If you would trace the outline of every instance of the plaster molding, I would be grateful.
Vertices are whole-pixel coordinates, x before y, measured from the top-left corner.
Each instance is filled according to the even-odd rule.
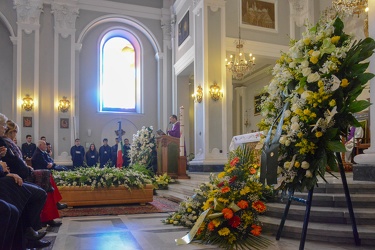
[[[217,12],[220,8],[225,8],[225,1],[221,0],[208,0],[207,2],[207,6],[211,8],[209,9],[213,12]]]
[[[161,20],[161,8],[156,8],[144,6],[128,4],[108,1],[98,0],[79,0],[78,7],[82,10],[87,10],[94,11],[111,14],[118,14],[124,16],[128,16],[137,17],[156,20]]]
[[[288,0],[289,2],[290,12],[291,14],[290,15],[292,19],[298,27],[302,27],[309,18],[310,17],[309,12],[309,0]]]
[[[14,0],[13,3],[17,13],[17,23],[20,29],[25,31],[26,34],[30,34],[38,29],[39,29],[40,25],[40,15],[43,10],[43,0]]]
[[[70,35],[74,35],[75,31],[75,28],[76,20],[79,14],[79,9],[77,5],[77,0],[71,0],[71,2],[65,2],[55,1],[51,3],[51,14],[52,12],[54,16],[55,26],[55,30],[59,35],[60,33],[63,38],[67,38]]]

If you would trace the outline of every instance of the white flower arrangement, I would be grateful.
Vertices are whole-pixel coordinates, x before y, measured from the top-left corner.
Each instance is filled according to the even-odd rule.
[[[88,186],[92,188],[92,189],[104,187],[114,187],[123,186],[130,190],[132,188],[138,188],[142,189],[146,184],[151,184],[152,182],[151,178],[144,174],[134,170],[130,169],[126,169],[112,168],[114,167],[106,168],[93,167],[91,168],[79,168],[73,171],[53,171],[53,175],[57,186]]]
[[[151,126],[147,127],[143,126],[141,130],[140,130],[136,132],[138,133],[133,135],[133,142],[129,153],[132,164],[136,163],[144,166],[148,166],[152,163],[154,155],[154,151],[156,150],[156,142],[155,135],[153,132],[153,127]]]
[[[336,152],[346,151],[341,141],[341,136],[346,136],[349,126],[360,126],[353,114],[362,111],[371,104],[365,100],[357,100],[365,85],[374,75],[365,71],[369,64],[364,61],[372,55],[375,47],[375,42],[371,37],[360,41],[353,41],[352,37],[343,32],[344,25],[338,16],[332,19],[321,19],[316,26],[311,26],[298,41],[292,40],[289,51],[283,54],[273,69],[273,78],[269,86],[264,91],[269,93],[263,100],[261,105],[264,118],[259,125],[260,129],[267,131],[271,128],[273,124],[277,123],[284,106],[289,102],[289,108],[285,111],[281,135],[279,141],[280,145],[279,156],[279,180],[280,188],[294,190],[311,189],[317,182],[318,175],[323,178],[327,165],[333,170],[337,170]]]

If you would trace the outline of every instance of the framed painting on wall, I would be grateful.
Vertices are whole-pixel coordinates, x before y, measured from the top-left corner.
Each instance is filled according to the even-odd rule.
[[[178,46],[180,46],[186,39],[189,35],[189,11],[187,11],[183,18],[181,20],[178,25]]]
[[[23,117],[23,127],[32,127],[32,117]]]
[[[69,127],[69,118],[60,118],[60,128],[64,129],[68,129]]]
[[[247,28],[270,32],[278,32],[277,12],[278,8],[277,9],[278,2],[275,0],[241,0],[241,21],[240,23],[242,27]]]

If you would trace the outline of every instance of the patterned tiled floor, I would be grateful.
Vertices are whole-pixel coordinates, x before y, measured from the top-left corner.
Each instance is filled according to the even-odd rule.
[[[185,250],[220,249],[214,246],[193,243],[188,245],[178,246],[175,245],[175,239],[182,237],[189,231],[186,228],[169,225],[165,225],[160,221],[168,216],[166,214],[159,213],[155,214],[137,214],[131,215],[109,216],[66,217],[62,219],[63,224],[57,231],[49,230],[45,239],[54,240],[53,250],[173,250]],[[346,250],[369,250],[374,248],[368,247],[356,247],[354,245],[341,245],[312,242],[306,242],[305,247],[306,250],[337,250],[341,249]],[[288,250],[299,249],[299,241],[283,238],[279,241],[275,241],[273,236],[266,236],[274,241],[274,245],[270,246],[267,250]]]

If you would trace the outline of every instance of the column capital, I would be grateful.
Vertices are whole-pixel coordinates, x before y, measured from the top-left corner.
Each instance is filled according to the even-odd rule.
[[[13,3],[17,13],[17,23],[21,30],[24,30],[27,34],[31,34],[32,32],[37,30],[40,26],[40,13],[42,12],[43,8],[43,0],[14,0]]]
[[[292,13],[290,15],[292,19],[296,24],[298,27],[302,27],[305,23],[305,21],[309,19],[310,15],[309,14],[309,0],[289,0],[290,13]]]
[[[74,35],[75,31],[75,26],[76,20],[79,14],[79,10],[77,2],[77,0],[67,0],[63,1],[59,0],[56,0],[51,3],[51,13],[55,14],[54,15],[55,26],[55,30],[59,35],[60,33],[63,38],[67,38],[70,35]]]

